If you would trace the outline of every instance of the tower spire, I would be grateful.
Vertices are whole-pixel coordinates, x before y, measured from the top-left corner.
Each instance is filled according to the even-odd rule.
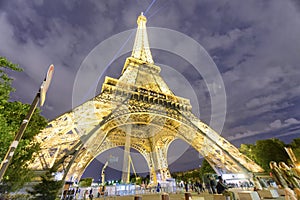
[[[153,64],[154,62],[152,58],[151,52],[150,49],[149,44],[146,27],[147,18],[143,15],[143,11],[139,17],[138,16],[137,22],[138,26],[136,34],[135,41],[133,48],[131,57],[144,61],[144,62]]]

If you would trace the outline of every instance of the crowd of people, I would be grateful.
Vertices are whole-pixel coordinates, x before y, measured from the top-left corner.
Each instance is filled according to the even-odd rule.
[[[229,196],[231,200],[235,200],[236,199],[233,192],[229,191],[228,188],[229,188],[225,181],[223,180],[221,176],[218,176],[217,180],[212,176],[207,176],[207,180],[206,183],[202,183],[198,181],[197,181],[194,183],[189,182],[191,183],[186,182],[182,183],[182,181],[179,185],[179,187],[184,188],[185,192],[196,192],[199,194],[205,192],[207,192],[211,194],[221,194],[225,196]]]
[[[300,177],[293,170],[293,169],[283,162],[277,163],[271,160],[270,165],[271,172],[270,174],[272,179],[265,181],[259,177],[253,176],[251,180],[227,183],[223,180],[221,176],[216,177],[216,175],[207,175],[203,181],[203,182],[198,181],[192,182],[181,182],[177,184],[177,190],[188,192],[195,192],[199,194],[205,192],[212,194],[221,194],[228,197],[232,200],[236,200],[235,193],[230,190],[230,188],[237,188],[256,191],[263,190],[273,186],[284,189],[285,195],[285,200],[300,200]],[[149,192],[155,192],[159,193],[164,191],[161,184],[159,183],[155,186],[150,188]],[[87,200],[91,200],[94,198],[92,189],[89,191],[87,190],[84,192],[83,199]],[[99,188],[97,197],[105,195],[105,186]],[[77,195],[80,193],[80,190],[76,190],[72,196],[78,199]],[[145,190],[148,189],[144,183],[140,186]],[[275,185],[272,183],[276,183]]]
[[[180,188],[184,188],[186,192],[189,191],[197,192],[199,193],[203,192],[207,192],[211,194],[216,194],[218,193],[217,188],[218,184],[220,184],[220,179],[222,179],[222,183],[225,185],[226,185],[227,190],[229,188],[235,188],[248,189],[253,188],[254,184],[252,182],[246,181],[241,181],[237,183],[226,183],[225,180],[223,180],[221,176],[216,177],[212,176],[208,176],[205,182],[195,181],[197,182],[182,182],[178,184],[179,189]]]

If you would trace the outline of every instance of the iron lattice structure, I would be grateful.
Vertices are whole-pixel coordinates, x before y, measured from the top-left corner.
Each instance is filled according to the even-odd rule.
[[[196,117],[191,111],[192,107],[189,100],[175,95],[168,87],[160,75],[160,67],[154,64],[149,46],[146,28],[146,16],[140,15],[137,20],[138,26],[134,46],[131,56],[126,59],[121,76],[117,79],[106,77],[99,95],[50,122],[47,127],[35,138],[40,143],[42,149],[38,157],[30,166],[35,170],[45,170],[51,168],[59,171],[64,170],[66,179],[79,179],[90,162],[101,153],[115,147],[122,146],[134,148],[144,157],[148,164],[151,179],[155,184],[159,173],[159,179],[164,180],[170,177],[167,160],[167,151],[171,142],[178,138],[184,140],[194,148],[213,166],[217,173],[237,173],[262,172],[262,168],[240,152],[237,148]],[[123,181],[127,183],[126,176],[127,169],[123,169]]]

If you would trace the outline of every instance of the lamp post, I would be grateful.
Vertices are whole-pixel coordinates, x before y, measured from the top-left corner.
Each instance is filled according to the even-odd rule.
[[[1,164],[0,169],[0,181],[2,181],[4,175],[10,163],[16,149],[22,136],[25,131],[30,120],[36,108],[38,103],[40,102],[40,106],[43,106],[45,99],[47,90],[48,90],[53,74],[54,70],[54,66],[50,65],[47,72],[46,76],[35,97],[25,118],[22,122],[18,132],[15,136],[15,137],[10,146]]]

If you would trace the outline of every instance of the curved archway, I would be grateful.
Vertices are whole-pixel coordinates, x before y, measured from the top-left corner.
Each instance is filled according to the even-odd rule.
[[[91,161],[86,168],[81,177],[85,178],[86,177],[90,177],[94,178],[95,181],[100,183],[102,180],[101,173],[104,166],[107,161],[108,163],[107,167],[105,170],[105,181],[110,181],[115,180],[113,181],[121,180],[123,161],[124,152],[124,148],[122,147],[114,147],[116,148],[109,149],[103,152],[96,157],[92,160]],[[136,173],[136,174],[144,177],[149,174],[149,170],[147,162],[143,156],[136,149],[135,151],[132,147],[130,154],[134,168],[135,173],[131,167],[130,172],[132,174]]]
[[[176,172],[186,171],[191,169],[198,168],[201,163],[203,158],[199,152],[188,144],[188,143],[183,140],[179,139],[174,139],[170,144],[168,149],[168,153],[167,153],[169,169],[171,173]]]

